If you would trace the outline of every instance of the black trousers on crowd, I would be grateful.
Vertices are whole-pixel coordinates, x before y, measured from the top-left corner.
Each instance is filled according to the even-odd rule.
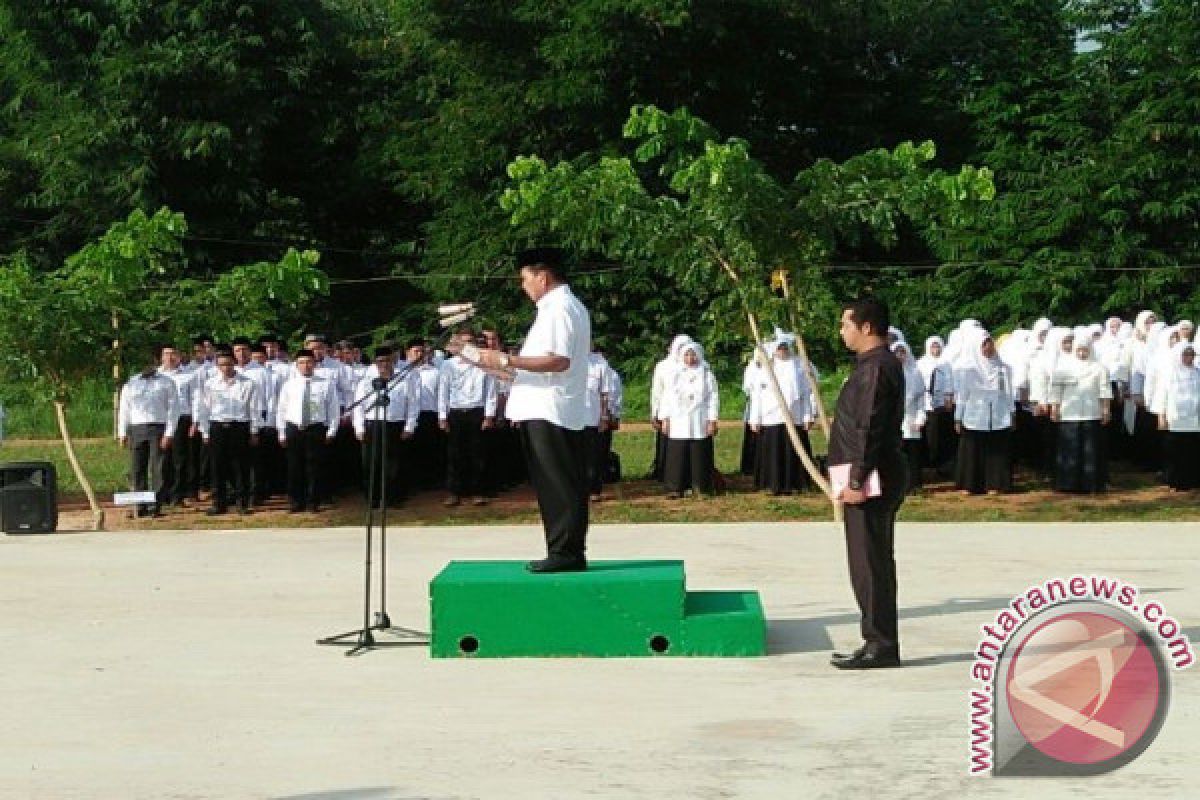
[[[894,554],[895,522],[908,482],[904,461],[898,461],[895,465],[880,469],[883,495],[860,504],[844,506],[844,522],[850,578],[856,601],[861,613],[860,631],[864,642],[883,647],[898,647],[897,579]]]
[[[443,489],[446,475],[446,449],[445,436],[439,427],[437,411],[423,411],[419,414],[417,427],[411,443],[410,451],[408,485],[423,489]]]
[[[681,493],[690,488],[698,494],[713,494],[714,450],[713,438],[710,436],[703,439],[668,439],[663,471],[663,481],[670,492]]]
[[[189,414],[180,418],[172,439],[172,446],[166,453],[163,468],[163,485],[159,494],[160,502],[179,502],[195,495],[196,488],[193,469],[194,465],[193,447],[203,440],[190,437],[192,418]]]
[[[210,445],[204,441],[201,434],[197,431],[196,435],[191,437],[189,457],[191,466],[192,490],[192,496],[198,499],[198,491],[203,488],[211,488],[211,462]]]
[[[269,497],[282,491],[283,485],[283,476],[286,468],[282,449],[278,443],[278,433],[274,427],[259,429],[259,443],[253,455],[252,465],[251,493],[254,504],[261,504]]]
[[[384,498],[389,505],[403,500],[405,492],[401,467],[405,459],[407,445],[402,438],[406,422],[398,421],[366,420],[365,437],[361,447],[363,483],[368,502],[375,508],[381,508]]]
[[[1057,437],[1055,487],[1057,491],[1092,493],[1105,491],[1108,479],[1106,444],[1107,433],[1099,420],[1057,423]]]
[[[131,456],[131,483],[134,491],[152,491],[161,502],[164,486],[164,464],[166,454],[159,445],[167,427],[162,424],[140,424],[129,426],[129,444]],[[139,504],[137,510],[138,515],[157,511],[159,503]]]
[[[536,494],[544,528],[548,555],[573,559],[584,559],[589,519],[587,472],[583,432],[570,430],[544,420],[528,420],[521,423],[521,438],[531,481]]]
[[[587,456],[586,468],[589,493],[593,495],[599,495],[602,491],[604,472],[607,454],[598,427],[584,427],[584,439]]]
[[[291,508],[297,511],[311,506],[315,510],[319,505],[323,490],[322,483],[324,462],[327,457],[328,447],[326,442],[328,427],[324,424],[314,424],[302,429],[290,422],[285,430],[288,474],[288,492]]]
[[[449,409],[447,418],[449,427],[447,445],[447,488],[450,493],[456,495],[483,495],[483,481],[485,473],[484,446],[482,426],[484,418],[484,408],[478,407],[469,409]]]
[[[651,470],[650,478],[657,481],[662,481],[664,478],[664,472],[668,437],[658,430],[655,435],[655,447],[654,458]]]
[[[1200,488],[1200,450],[1200,432],[1167,432],[1165,436],[1166,440],[1166,480],[1169,487],[1179,490],[1189,490]]]
[[[251,465],[250,422],[211,422],[210,428],[211,467],[213,490],[213,508],[223,511],[229,506],[228,486],[232,484],[234,497],[240,509],[248,509],[250,502],[250,473]]]

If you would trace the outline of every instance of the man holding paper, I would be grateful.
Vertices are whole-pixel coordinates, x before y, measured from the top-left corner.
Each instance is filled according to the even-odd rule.
[[[861,632],[865,643],[851,654],[834,653],[831,664],[840,669],[867,669],[900,666],[899,654],[894,549],[894,523],[907,486],[907,469],[902,449],[902,426],[905,381],[901,365],[886,344],[890,313],[885,303],[873,298],[864,298],[844,304],[839,333],[847,347],[856,354],[856,365],[841,389],[830,434],[828,457],[831,482],[835,495],[844,505],[844,520],[851,582],[862,617]]]

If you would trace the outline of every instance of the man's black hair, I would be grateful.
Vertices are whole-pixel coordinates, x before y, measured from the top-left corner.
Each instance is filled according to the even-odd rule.
[[[388,346],[380,346],[375,349],[373,359],[378,359],[386,357],[390,357],[394,355],[394,351],[392,347]]]
[[[248,347],[252,345],[249,337],[239,336],[232,339],[231,346],[244,346]]]
[[[517,254],[517,269],[528,268],[547,271],[559,282],[566,282],[566,272],[564,254],[561,249],[552,247],[539,247],[525,250]]]
[[[885,338],[891,325],[889,309],[885,301],[875,297],[867,296],[843,303],[843,310],[851,310],[851,319],[860,329],[869,322],[871,326],[871,334]]]

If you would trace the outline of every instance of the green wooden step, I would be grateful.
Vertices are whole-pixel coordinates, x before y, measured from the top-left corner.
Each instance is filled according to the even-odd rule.
[[[585,573],[529,574],[521,561],[454,561],[431,581],[431,654],[435,657],[577,657],[765,655],[765,622],[756,592],[686,592],[683,561],[676,560],[592,562]]]

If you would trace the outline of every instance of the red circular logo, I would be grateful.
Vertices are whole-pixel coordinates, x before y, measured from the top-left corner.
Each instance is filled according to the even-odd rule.
[[[1162,700],[1158,664],[1150,648],[1134,630],[1120,621],[1099,612],[1067,612],[1039,625],[1019,645],[1010,664],[1005,685],[1012,717],[1020,732],[1032,746],[1054,760],[1074,764],[1095,764],[1116,758],[1139,743],[1154,720]]]

